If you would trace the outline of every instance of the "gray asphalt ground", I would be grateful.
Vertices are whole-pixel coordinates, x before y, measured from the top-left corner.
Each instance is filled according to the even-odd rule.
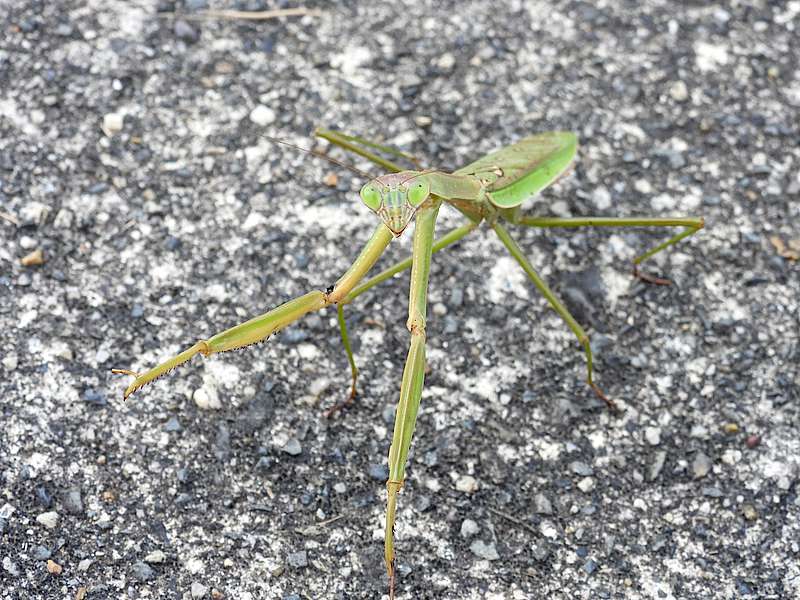
[[[575,339],[485,227],[435,259],[431,274],[428,373],[398,524],[399,599],[658,598],[800,598],[799,393],[800,215],[800,2],[317,2],[321,15],[258,22],[174,17],[206,8],[206,2],[2,0],[0,55],[0,599],[201,598],[256,600],[387,598],[382,549],[386,456],[406,348],[407,276],[400,276],[355,301],[346,311],[362,375],[357,406],[329,422],[320,413],[347,392],[349,372],[331,309],[305,319],[261,346],[192,362],[122,403],[127,378],[110,374],[111,367],[143,369],[210,335],[307,291],[327,287],[345,270],[376,222],[357,197],[361,176],[259,137],[261,133],[325,150],[310,138],[316,125],[338,128],[400,147],[432,166],[451,169],[538,130],[575,130],[582,145],[574,173],[537,199],[530,212],[558,216],[704,216],[707,228],[649,263],[648,270],[675,282],[666,288],[633,280],[630,259],[671,234],[644,229],[513,230],[531,260],[591,334],[599,384],[625,411],[610,415],[584,382],[584,359]],[[408,255],[410,234],[392,243],[384,263]],[[246,0],[213,8],[265,9],[279,7]],[[459,224],[457,213],[443,209],[437,231]],[[44,264],[23,266],[20,259],[39,249]]]

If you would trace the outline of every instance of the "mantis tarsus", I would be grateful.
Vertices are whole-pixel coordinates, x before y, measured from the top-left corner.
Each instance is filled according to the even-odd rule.
[[[329,142],[368,159],[391,172],[371,180],[361,188],[360,199],[381,221],[348,270],[329,289],[313,291],[287,302],[270,311],[197,343],[178,355],[141,374],[117,368],[114,372],[136,377],[124,392],[124,398],[198,354],[206,356],[260,342],[308,313],[336,303],[341,336],[351,368],[352,382],[348,399],[329,410],[327,416],[353,401],[356,393],[357,370],[344,319],[343,307],[361,294],[398,273],[411,267],[407,328],[412,336],[402,379],[389,458],[388,496],[385,523],[385,561],[389,580],[390,598],[394,598],[395,576],[394,527],[398,494],[405,478],[405,468],[415,426],[424,381],[427,293],[432,254],[464,238],[484,220],[578,339],[586,356],[588,385],[613,409],[615,405],[593,381],[592,353],[586,332],[538,275],[502,222],[540,228],[605,227],[680,227],[684,230],[634,259],[634,274],[654,284],[668,281],[639,274],[639,263],[698,231],[704,224],[702,218],[631,218],[597,217],[559,218],[530,216],[519,213],[521,204],[563,175],[571,164],[577,151],[577,137],[568,131],[539,133],[492,153],[451,174],[436,170],[405,170],[371,150],[408,159],[404,153],[361,138],[321,128],[315,133]],[[414,216],[416,220],[411,257],[360,283],[394,237],[400,236]],[[435,222],[441,203],[448,202],[468,218],[464,224],[434,241]]]

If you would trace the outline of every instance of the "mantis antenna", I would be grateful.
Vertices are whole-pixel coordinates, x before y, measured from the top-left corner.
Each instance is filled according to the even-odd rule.
[[[258,134],[263,138],[273,143],[283,145],[312,155],[325,160],[331,163],[342,167],[368,180],[373,179],[373,176],[359,169],[354,166],[335,159],[322,152],[302,147],[286,141],[263,134]]]

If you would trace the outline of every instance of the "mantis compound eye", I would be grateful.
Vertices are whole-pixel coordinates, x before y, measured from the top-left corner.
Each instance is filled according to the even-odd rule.
[[[373,211],[376,211],[380,208],[382,200],[380,193],[373,184],[369,183],[362,187],[360,194],[360,198],[365,205]]]
[[[421,180],[413,181],[408,188],[408,200],[413,207],[418,207],[426,200],[430,193],[430,183],[422,178]]]

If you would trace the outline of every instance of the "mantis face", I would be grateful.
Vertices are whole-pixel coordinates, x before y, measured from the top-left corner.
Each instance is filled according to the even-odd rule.
[[[383,175],[365,184],[360,191],[360,196],[363,203],[380,217],[383,222],[396,237],[402,234],[416,211],[430,195],[430,183],[427,177],[411,170],[399,173]]]

